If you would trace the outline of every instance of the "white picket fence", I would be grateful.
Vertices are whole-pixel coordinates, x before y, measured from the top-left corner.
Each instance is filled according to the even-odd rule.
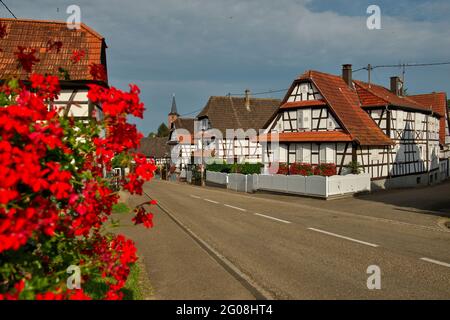
[[[293,175],[289,176],[283,175],[249,175],[220,173],[207,171],[206,176],[206,180],[217,185],[221,185],[235,191],[243,192],[268,191],[280,193],[293,194],[327,198],[363,192],[371,190],[371,182],[370,175],[366,174],[325,177],[319,176],[303,176]]]

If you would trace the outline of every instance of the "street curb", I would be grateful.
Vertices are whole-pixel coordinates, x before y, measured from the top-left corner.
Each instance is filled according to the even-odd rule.
[[[254,281],[248,276],[244,273],[230,261],[225,257],[218,252],[206,242],[197,235],[188,227],[174,216],[168,209],[161,205],[159,201],[158,201],[157,205],[162,211],[166,213],[171,220],[172,220],[188,235],[220,265],[233,277],[240,283],[254,296],[256,300],[275,300],[274,295],[263,288]],[[154,200],[151,196],[144,191],[144,193],[149,199]]]

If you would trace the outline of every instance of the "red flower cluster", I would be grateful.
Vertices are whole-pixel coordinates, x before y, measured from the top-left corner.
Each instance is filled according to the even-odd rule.
[[[16,55],[17,59],[19,62],[19,66],[23,68],[26,72],[31,73],[33,67],[36,63],[40,61],[39,59],[35,57],[36,49],[21,47],[23,46],[18,46],[18,51],[13,53]]]
[[[31,87],[36,90],[39,95],[45,100],[53,100],[57,98],[60,91],[60,87],[58,78],[54,76],[44,76],[40,74],[34,74],[30,75]]]
[[[297,175],[308,176],[315,175],[326,176],[330,176],[337,175],[337,170],[335,164],[327,163],[321,164],[314,166],[308,163],[293,163],[289,166],[285,163],[280,163],[279,168],[277,174],[284,175]]]
[[[123,235],[119,235],[108,241],[105,237],[99,237],[95,243],[92,251],[101,266],[99,270],[106,283],[110,287],[106,295],[106,300],[113,300],[122,299],[123,295],[120,291],[125,284],[130,271],[130,265],[137,261],[136,250],[133,241],[126,239]]]
[[[92,64],[88,67],[90,67],[90,73],[93,79],[93,80],[100,81],[107,81],[107,73],[105,68],[104,65],[100,64]]]
[[[287,175],[289,172],[289,166],[285,163],[279,163],[278,168],[278,172],[277,170],[276,174],[284,175]]]
[[[16,299],[27,297],[38,299],[86,299],[90,296],[83,290],[69,291],[60,278],[49,271],[57,267],[51,256],[61,252],[66,256],[78,257],[78,263],[94,274],[102,273],[109,286],[105,299],[118,299],[122,297],[121,289],[124,285],[130,270],[130,265],[136,261],[136,250],[132,242],[121,236],[105,235],[102,228],[111,214],[113,205],[118,202],[118,195],[113,192],[108,181],[102,174],[111,167],[112,158],[122,153],[134,161],[135,167],[132,173],[123,180],[123,187],[132,192],[142,192],[142,184],[153,177],[156,166],[141,155],[132,153],[130,149],[136,149],[142,136],[135,127],[127,122],[128,115],[143,116],[144,106],[139,98],[139,89],[132,85],[129,92],[92,86],[88,95],[92,102],[103,106],[105,119],[101,122],[88,124],[60,117],[58,110],[51,106],[51,101],[58,96],[60,89],[57,77],[32,74],[30,78],[30,88],[13,88],[3,85],[1,90],[11,96],[7,104],[0,108],[0,171],[2,175],[0,182],[0,261],[4,261],[2,256],[10,251],[21,250],[20,257],[26,257],[25,262],[14,262],[14,269],[0,274],[0,299]],[[133,221],[148,228],[153,226],[152,215],[138,207]],[[45,279],[52,279],[47,282],[38,278],[28,269],[41,264],[39,273],[46,269]],[[57,236],[58,248],[51,248]],[[33,59],[24,63],[31,68]],[[24,288],[25,281],[31,285]],[[41,250],[49,250],[44,255]],[[89,281],[89,276],[82,280]]]
[[[75,64],[79,62],[85,55],[86,54],[84,50],[74,50],[72,53],[71,60],[73,64]]]
[[[313,166],[311,164],[307,163],[294,163],[290,165],[289,172],[291,175],[295,175],[310,176],[314,174]]]
[[[314,170],[314,174],[316,175],[325,176],[330,176],[337,175],[337,169],[335,164],[328,163],[325,163],[315,166]]]

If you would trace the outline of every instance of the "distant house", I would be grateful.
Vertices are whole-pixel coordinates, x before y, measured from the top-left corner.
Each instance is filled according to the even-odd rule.
[[[139,147],[138,151],[146,156],[150,160],[154,160],[157,165],[165,165],[170,163],[170,149],[167,143],[167,137],[149,137],[141,139],[140,149]]]
[[[108,85],[107,75],[106,50],[107,46],[103,37],[95,31],[84,24],[80,24],[80,29],[69,30],[66,22],[0,18],[0,23],[6,26],[7,36],[0,41],[0,79],[5,80],[14,76],[24,80],[28,75],[17,68],[18,64],[14,53],[18,51],[18,46],[25,47],[36,50],[35,56],[40,60],[33,68],[33,72],[44,74],[60,75],[61,94],[54,105],[66,107],[60,112],[67,116],[72,116],[78,119],[90,119],[94,116],[100,120],[102,116],[101,107],[93,104],[87,97],[88,85],[94,83],[104,86]],[[90,71],[93,64],[105,71],[104,77],[100,80],[94,78]],[[83,56],[75,64],[72,59],[75,50]]]
[[[170,147],[170,153],[173,166],[174,164],[179,170],[186,168],[187,164],[193,163],[193,153],[195,149],[194,136],[195,118],[181,118],[178,112],[175,96],[173,96],[171,110],[168,116],[168,126],[170,130],[169,138],[167,142]]]
[[[262,147],[257,138],[259,131],[263,129],[270,119],[276,114],[280,101],[276,99],[256,98],[251,97],[250,93],[247,89],[245,97],[217,96],[212,96],[203,109],[197,116],[197,132],[196,141],[197,157],[207,150],[206,155],[220,162],[225,161],[229,163],[262,163]],[[227,132],[237,132],[239,129],[243,135],[230,137]]]
[[[402,186],[433,183],[448,175],[449,119],[445,93],[433,93],[424,95],[408,96],[403,93],[402,84],[398,77],[392,77],[390,90],[378,85],[352,80],[352,65],[344,65],[342,77],[312,70],[306,72],[293,82],[276,114],[266,129],[266,133],[279,133],[279,161],[284,163],[303,162],[312,164],[335,163],[340,174],[345,173],[350,162],[359,163],[363,171],[370,174],[375,184],[381,187]],[[269,146],[265,156],[268,162],[273,161],[275,150]],[[263,137],[270,143],[270,134]]]

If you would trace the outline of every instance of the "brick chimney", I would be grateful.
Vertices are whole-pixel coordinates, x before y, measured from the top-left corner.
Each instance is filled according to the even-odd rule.
[[[345,64],[343,65],[342,66],[342,77],[346,84],[351,88],[353,88],[352,81],[352,65],[350,64]]]
[[[398,96],[403,96],[403,83],[399,77],[398,76],[394,76],[390,78],[390,86],[391,92],[397,95]]]
[[[250,95],[251,91],[248,89],[246,90],[245,91],[245,106],[247,110],[247,111],[251,111],[250,106]]]

